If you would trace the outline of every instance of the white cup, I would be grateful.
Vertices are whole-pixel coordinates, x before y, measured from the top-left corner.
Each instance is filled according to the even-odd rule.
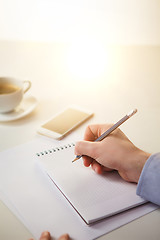
[[[31,82],[27,80],[28,81],[22,81],[14,78],[6,77],[0,77],[0,113],[6,113],[14,110],[21,102],[23,98],[23,95],[29,90],[31,86]]]

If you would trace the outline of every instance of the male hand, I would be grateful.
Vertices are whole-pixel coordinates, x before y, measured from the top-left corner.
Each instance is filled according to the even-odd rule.
[[[141,172],[146,161],[149,158],[150,154],[143,151],[135,146],[126,136],[123,132],[119,129],[114,130],[111,134],[101,141],[99,142],[94,142],[95,138],[96,139],[113,125],[107,124],[102,124],[100,125],[91,125],[87,127],[84,137],[84,141],[80,141],[76,143],[75,150],[75,155],[83,155],[84,165],[87,167],[92,166],[93,170],[95,170],[98,174],[102,174],[103,171],[108,171],[117,170],[123,179],[130,182],[138,182]]]

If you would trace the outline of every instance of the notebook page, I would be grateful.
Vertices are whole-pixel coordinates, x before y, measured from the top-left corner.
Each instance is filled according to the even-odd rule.
[[[66,231],[73,239],[80,240],[91,240],[96,239],[100,236],[134,220],[135,219],[152,211],[158,207],[150,203],[145,204],[142,206],[129,210],[117,215],[108,218],[95,224],[91,225],[88,227],[68,202],[52,182],[48,180],[48,176],[34,163],[36,158],[35,153],[40,151],[45,148],[47,149],[50,146],[56,145],[57,142],[44,140],[45,139],[36,138],[33,140],[24,144],[0,153],[0,197],[10,209],[25,225],[37,240],[42,232],[46,228],[56,239]]]
[[[37,158],[40,163],[50,177],[57,186],[63,193],[68,200],[85,221],[89,224],[91,223],[133,207],[145,202],[143,199],[136,195],[136,184],[130,183],[125,182],[116,172],[108,172],[102,175],[97,174],[90,168],[85,168],[81,159],[72,164],[72,160],[75,158],[74,151],[74,146],[70,146],[62,149],[60,148],[55,152],[46,154]]]

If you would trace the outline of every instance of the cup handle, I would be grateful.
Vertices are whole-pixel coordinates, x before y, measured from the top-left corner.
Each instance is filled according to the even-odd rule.
[[[26,80],[24,81],[23,82],[24,85],[26,84],[26,86],[24,86],[24,88],[23,92],[24,91],[25,94],[31,87],[31,82],[28,80]]]

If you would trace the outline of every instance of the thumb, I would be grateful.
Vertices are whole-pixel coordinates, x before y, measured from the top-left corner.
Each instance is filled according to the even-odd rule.
[[[97,152],[98,148],[98,145],[97,147],[98,142],[84,141],[80,141],[76,143],[75,148],[75,155],[85,155],[90,157],[94,159],[98,158],[97,157],[98,151]]]

